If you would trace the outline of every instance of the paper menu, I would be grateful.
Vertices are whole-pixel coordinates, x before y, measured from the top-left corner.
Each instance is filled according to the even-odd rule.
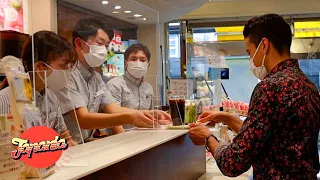
[[[171,79],[170,82],[170,95],[188,96],[190,96],[192,94],[193,88],[193,80],[191,79]]]
[[[10,134],[11,123],[7,120],[7,115],[5,115],[1,114],[0,117],[0,144],[4,142],[8,141]]]
[[[205,57],[207,62],[209,66],[209,67],[214,68],[228,68],[226,61],[224,57],[225,56],[217,55],[208,55],[206,56]]]

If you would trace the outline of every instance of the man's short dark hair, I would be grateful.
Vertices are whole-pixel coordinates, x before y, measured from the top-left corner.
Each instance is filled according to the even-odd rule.
[[[249,37],[251,42],[255,44],[256,48],[260,42],[263,38],[267,38],[273,45],[277,51],[281,54],[286,53],[290,54],[290,50],[292,41],[292,34],[291,29],[288,23],[286,23],[284,19],[280,16],[276,14],[267,14],[262,16],[253,18],[248,21],[245,26],[243,32],[243,34],[245,38]]]
[[[85,18],[80,20],[79,20],[75,26],[73,33],[73,45],[75,45],[75,40],[76,38],[80,38],[86,41],[91,37],[93,37],[97,35],[99,29],[101,29],[109,35],[110,41],[113,37],[113,30],[106,27],[105,28],[104,22],[96,18]]]
[[[142,51],[146,56],[148,60],[148,62],[150,62],[151,56],[151,54],[149,50],[145,45],[141,44],[137,43],[139,44],[134,44],[129,47],[125,52],[124,56],[125,60],[129,60],[128,59],[130,55],[130,54],[135,53],[139,53],[137,52]]]
[[[23,47],[22,52],[21,58],[25,69],[27,71],[33,71],[33,54],[34,56],[34,63],[41,61],[47,63],[45,64],[49,64],[48,59],[50,51],[51,52],[53,52],[56,57],[60,57],[61,56],[65,53],[69,54],[68,55],[69,64],[74,65],[76,61],[74,52],[72,47],[68,41],[64,38],[51,31],[38,31],[30,37],[28,38]],[[32,40],[33,42],[33,48],[32,45]]]

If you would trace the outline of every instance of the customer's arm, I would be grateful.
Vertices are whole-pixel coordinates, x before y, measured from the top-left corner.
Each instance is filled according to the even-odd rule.
[[[229,146],[217,144],[216,140],[214,138],[210,138],[208,145],[216,160],[218,166],[223,174],[227,176],[234,177],[238,176],[247,171],[251,166],[254,160],[256,160],[258,154],[265,146],[265,142],[272,138],[272,136],[274,129],[273,123],[274,119],[282,118],[281,117],[282,114],[277,112],[278,110],[274,108],[276,99],[274,93],[267,93],[265,88],[259,87],[255,92],[252,99],[249,110],[248,117],[244,123],[240,132],[233,140],[233,141]]]
[[[228,125],[232,130],[238,134],[243,124],[243,121],[238,118],[238,117],[231,115],[230,114],[226,112],[216,111],[207,111],[200,115],[198,121],[202,123],[204,123],[210,121],[212,122],[210,124],[214,125],[214,124],[223,122],[224,123]]]
[[[230,127],[235,133],[239,134],[240,132],[240,130],[243,125],[243,121],[237,117],[232,115],[228,114],[228,118],[225,119],[224,123]]]

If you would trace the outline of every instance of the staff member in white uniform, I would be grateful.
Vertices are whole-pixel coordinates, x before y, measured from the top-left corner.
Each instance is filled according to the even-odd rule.
[[[83,140],[86,141],[92,137],[94,129],[111,128],[118,133],[124,132],[124,131],[121,125],[126,124],[133,124],[139,127],[152,127],[154,123],[154,116],[160,116],[160,123],[167,124],[171,123],[171,116],[161,111],[138,111],[118,106],[105,85],[102,79],[101,75],[92,69],[101,66],[106,59],[107,51],[110,41],[109,37],[102,27],[103,27],[102,23],[97,20],[91,19],[81,19],[76,25],[73,34],[73,43],[77,53],[78,59],[75,70],[72,73],[71,78],[66,88],[55,92],[60,101],[66,124],[72,136],[78,143],[82,143],[81,135],[82,134]],[[78,123],[81,130],[81,134],[79,132]]]
[[[144,76],[146,75],[148,67],[150,66],[150,60],[151,56],[150,52],[147,47],[141,44],[134,44],[127,49],[124,55],[125,61],[125,71],[126,69],[124,76],[116,77],[107,82],[107,86],[117,103],[123,107],[140,110],[152,110],[153,100],[154,95],[152,86],[148,82],[144,81]]]
[[[66,39],[61,37],[53,32],[47,31],[41,31],[37,32],[25,42],[22,52],[22,59],[24,67],[27,72],[33,70],[33,64],[35,68],[35,90],[36,98],[35,96],[36,105],[41,112],[29,113],[23,118],[29,122],[25,122],[26,127],[31,128],[28,126],[49,126],[61,135],[62,138],[67,138],[69,145],[73,146],[75,144],[70,137],[70,135],[67,131],[67,127],[62,116],[57,98],[51,90],[58,90],[66,86],[70,75],[70,69],[74,64],[74,56],[72,48]],[[0,114],[10,114],[10,87],[7,87],[0,91]],[[46,71],[47,88],[45,84],[45,75],[44,71]],[[34,52],[34,65],[33,62],[33,50]],[[29,73],[32,79],[33,73]],[[34,47],[32,47],[32,39],[33,43]]]
[[[144,76],[146,75],[148,67],[150,66],[150,62],[151,54],[147,47],[141,44],[134,44],[129,47],[126,51],[124,55],[125,61],[125,74],[122,76],[114,78],[107,82],[107,86],[115,100],[121,107],[125,107],[133,109],[142,110],[153,110],[153,100],[154,94],[152,86],[148,82],[144,81]],[[132,125],[124,125],[125,129],[132,128]]]

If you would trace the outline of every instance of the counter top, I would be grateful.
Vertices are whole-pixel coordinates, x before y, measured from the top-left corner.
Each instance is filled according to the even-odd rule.
[[[223,175],[223,174],[218,167],[215,161],[215,160],[212,159],[207,162],[207,172],[200,178],[197,180],[250,180],[253,172],[253,170],[251,167],[248,171],[237,177],[228,177]]]
[[[76,146],[64,151],[62,156],[56,164],[57,168],[55,173],[45,179],[48,180],[53,180],[62,179],[66,180],[73,179],[77,179],[85,176],[117,163],[123,160],[131,157],[145,151],[183,135],[189,132],[186,130],[136,130],[113,136]]]

